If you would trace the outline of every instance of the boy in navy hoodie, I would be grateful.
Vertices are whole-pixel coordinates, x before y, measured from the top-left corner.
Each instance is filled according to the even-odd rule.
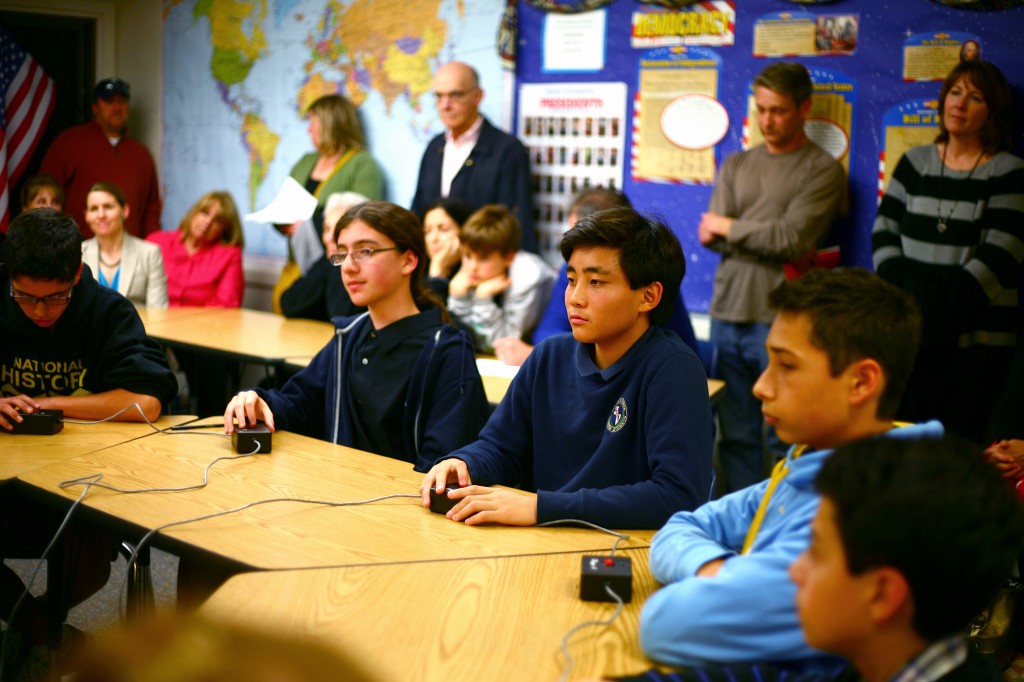
[[[698,665],[720,662],[772,661],[796,669],[831,668],[836,660],[809,646],[800,628],[795,607],[795,588],[787,575],[790,563],[808,546],[811,522],[820,498],[813,488],[814,478],[835,447],[867,437],[912,438],[942,435],[942,426],[936,422],[894,428],[893,420],[920,338],[920,317],[912,297],[863,269],[836,270],[815,270],[797,279],[786,281],[769,295],[769,304],[777,314],[766,341],[769,363],[752,390],[762,403],[765,420],[783,441],[794,444],[773,471],[771,479],[706,504],[694,512],[678,512],[654,538],[649,559],[653,576],[665,586],[649,598],[641,614],[640,635],[644,652],[655,661],[675,665]]]
[[[431,487],[440,491],[454,481],[462,488],[447,494],[458,502],[446,516],[468,524],[493,523],[524,525],[563,519],[577,519],[615,528],[656,528],[678,509],[692,509],[708,498],[711,482],[712,425],[706,378],[697,355],[674,334],[656,326],[669,317],[686,266],[680,243],[668,227],[626,208],[614,208],[583,218],[562,237],[561,252],[568,264],[568,284],[563,296],[573,335],[556,335],[538,345],[527,359],[477,441],[437,460],[420,485],[424,505],[428,506]],[[485,486],[509,485],[536,492],[536,496]]]
[[[136,402],[150,421],[160,417],[163,402],[173,398],[178,388],[158,343],[148,338],[133,305],[121,295],[100,287],[81,260],[81,236],[70,216],[51,209],[37,209],[20,215],[12,222],[6,241],[6,267],[0,274],[0,340],[0,429],[10,431],[12,421],[23,421],[18,413],[60,408],[68,418],[103,419]],[[139,411],[132,409],[117,417],[123,421],[143,421]]]
[[[94,420],[106,418],[135,403],[150,421],[159,418],[163,403],[175,397],[177,383],[158,344],[147,337],[134,305],[116,291],[100,286],[82,263],[80,232],[72,217],[49,208],[29,210],[12,221],[5,244],[5,266],[0,272],[0,439],[20,437],[6,433],[28,413],[46,409],[62,409],[65,417]],[[19,556],[38,556],[61,524],[63,513],[12,494],[10,485],[0,497],[0,555],[9,556],[15,548]],[[75,528],[64,536],[69,582],[64,591],[72,605],[82,601],[105,584],[110,573],[111,539],[104,533],[88,527]],[[30,596],[22,603],[8,643],[8,662],[45,658],[46,611],[42,600]],[[8,567],[0,565],[0,611],[6,619],[21,592],[19,578]],[[142,414],[133,407],[114,418],[123,421],[142,421]]]

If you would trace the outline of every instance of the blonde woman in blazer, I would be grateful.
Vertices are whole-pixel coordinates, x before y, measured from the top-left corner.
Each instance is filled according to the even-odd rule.
[[[122,190],[112,183],[100,182],[92,186],[87,195],[85,219],[95,236],[82,243],[83,262],[87,264],[100,284],[115,289],[134,303],[155,308],[167,308],[168,300],[166,276],[160,247],[126,233],[124,229],[124,220],[131,208],[124,202]]]

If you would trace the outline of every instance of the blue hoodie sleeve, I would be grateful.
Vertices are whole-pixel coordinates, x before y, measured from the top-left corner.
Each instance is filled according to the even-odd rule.
[[[417,434],[415,471],[427,472],[437,459],[443,458],[449,453],[476,440],[489,415],[489,406],[476,363],[471,342],[464,332],[451,329],[447,335],[443,335],[436,349],[436,362],[426,376],[429,385],[414,417],[413,433]]]
[[[651,571],[658,581],[667,584],[648,599],[641,614],[640,634],[643,651],[654,660],[674,665],[694,665],[710,662],[780,661],[824,656],[806,644],[795,608],[796,589],[788,574],[790,564],[808,546],[810,523],[818,505],[809,503],[793,510],[782,527],[774,530],[773,542],[747,555],[738,555],[767,483],[763,483],[708,504],[693,513],[679,513],[655,536],[651,552]],[[695,577],[696,570],[709,560],[725,557],[726,562],[714,578]]]
[[[327,382],[333,382],[336,364],[334,360],[337,350],[338,338],[336,334],[329,343],[315,356],[309,365],[294,375],[279,389],[252,388],[267,402],[274,416],[276,428],[291,431],[323,440],[331,440],[324,423],[325,405],[328,399]]]
[[[679,513],[654,537],[650,558],[652,575],[665,586],[652,596],[641,611],[640,642],[647,656],[671,665],[698,665],[703,663],[801,660],[830,667],[836,659],[807,646],[795,607],[796,589],[789,576],[789,566],[809,546],[811,522],[821,501],[811,485],[823,461],[831,454],[828,450],[804,453],[795,464],[790,450],[790,473],[778,486],[751,552],[739,556],[745,537],[768,486],[767,481],[712,502],[691,513]],[[936,421],[889,430],[887,438],[916,438],[942,435],[942,427]],[[727,557],[718,574],[711,578],[695,577],[696,571],[709,560]]]
[[[762,483],[707,503],[692,511],[681,511],[675,514],[654,537],[650,558],[652,574],[661,583],[668,584],[692,577],[701,566],[711,560],[740,552],[748,530],[768,483]]]

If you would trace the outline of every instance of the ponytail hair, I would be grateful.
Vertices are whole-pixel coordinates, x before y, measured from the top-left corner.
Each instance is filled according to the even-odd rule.
[[[420,221],[411,211],[385,201],[374,200],[357,204],[348,209],[338,221],[334,230],[334,241],[338,239],[342,230],[353,222],[360,221],[392,240],[400,251],[412,251],[417,257],[417,266],[410,279],[411,294],[415,304],[421,311],[436,308],[440,309],[442,318],[445,323],[451,322],[444,302],[440,296],[425,285],[429,262],[423,231]]]

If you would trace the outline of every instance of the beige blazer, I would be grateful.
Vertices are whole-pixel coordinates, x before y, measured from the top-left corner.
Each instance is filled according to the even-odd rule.
[[[134,303],[154,308],[168,308],[168,299],[165,270],[159,246],[125,233],[122,248],[119,280],[117,290]],[[95,237],[82,242],[83,262],[89,266],[98,282],[99,278],[99,246]]]

